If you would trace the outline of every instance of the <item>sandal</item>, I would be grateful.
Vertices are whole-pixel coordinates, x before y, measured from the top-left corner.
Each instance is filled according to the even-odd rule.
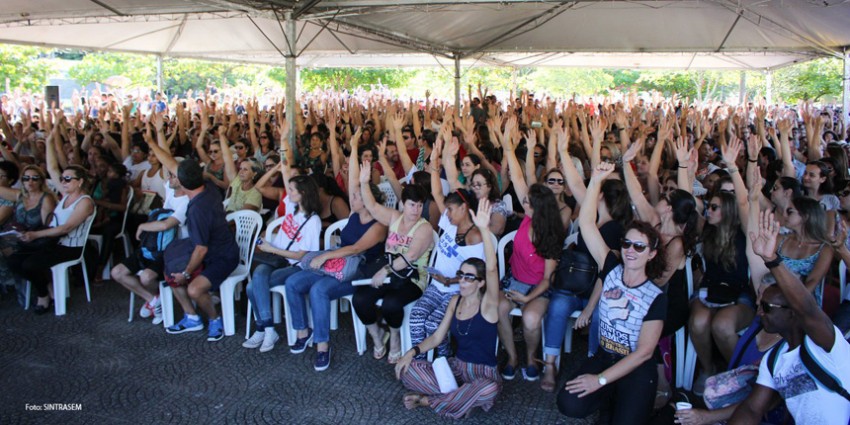
[[[555,367],[553,362],[545,362],[545,364],[543,372],[543,376],[540,383],[541,389],[547,392],[553,392],[555,387],[556,381],[556,372]]]
[[[386,356],[388,351],[387,349],[387,345],[390,336],[388,331],[384,331],[383,335],[381,338],[382,342],[380,346],[376,345],[373,349],[373,358],[377,360],[381,360],[385,356]]]
[[[395,353],[390,353],[388,357],[388,363],[391,364],[396,364],[401,358],[403,354],[401,351],[399,351]]]

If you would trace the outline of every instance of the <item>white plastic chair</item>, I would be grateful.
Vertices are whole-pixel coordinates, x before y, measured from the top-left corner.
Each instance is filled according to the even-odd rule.
[[[70,297],[70,292],[68,274],[68,269],[73,266],[77,265],[81,265],[84,279],[87,301],[91,303],[91,297],[89,281],[84,255],[85,251],[85,244],[84,242],[79,258],[69,261],[57,264],[51,267],[55,316],[61,316],[66,314],[66,298]],[[86,241],[97,212],[96,207],[94,211],[81,225],[83,228],[83,236],[82,240]],[[31,283],[27,281],[26,298],[25,305],[28,307],[31,301]]]
[[[125,257],[131,255],[131,241],[129,236],[126,232],[126,225],[128,217],[134,197],[134,189],[129,187],[128,199],[122,221],[121,232],[115,236],[115,239],[122,239]],[[104,268],[102,274],[102,279],[111,279],[110,273],[113,265],[113,256],[111,252],[110,255]],[[88,239],[93,241],[97,245],[99,253],[103,250],[103,235],[89,235]],[[131,306],[134,300],[133,294],[131,291]]]
[[[235,290],[237,285],[243,281],[250,278],[249,268],[252,260],[256,241],[260,234],[262,223],[262,217],[256,211],[242,210],[226,215],[228,222],[232,221],[236,223],[236,241],[239,247],[240,259],[238,266],[220,286],[221,305],[224,328],[224,335],[230,336],[235,334]]]
[[[847,282],[847,265],[843,260],[839,262],[839,287],[840,293],[839,302],[843,301],[846,297],[850,296],[848,293]]]
[[[504,195],[502,199],[505,204],[507,209],[510,213],[514,213],[513,206],[513,202],[512,195],[508,193]]]
[[[285,216],[276,218],[267,224],[264,235],[264,240],[268,242],[273,239],[275,231],[279,229],[285,218]],[[247,305],[246,320],[246,332],[245,339],[249,339],[251,326],[253,322],[252,317],[252,304],[249,297]],[[273,302],[279,302],[273,296]],[[279,316],[277,316],[275,320],[279,323]]]
[[[677,365],[681,363],[682,365],[682,370],[677,366],[676,375],[676,385],[690,391],[694,382],[697,357],[696,351],[690,336],[688,336],[686,348],[684,352],[684,363],[677,361]],[[686,264],[686,275],[688,282],[689,299],[693,295],[694,289],[693,264],[693,257],[688,257]],[[679,330],[676,334],[676,346],[678,351],[682,346],[684,341],[680,340],[680,331],[684,330]],[[705,265],[702,253],[702,244],[696,245],[696,253],[702,260],[704,269]],[[681,337],[684,340],[684,333]]]
[[[391,209],[395,209],[398,202],[398,199],[389,182],[380,182],[377,186],[385,196],[384,206]]]
[[[280,323],[281,298],[283,300],[286,331],[288,345],[293,346],[297,339],[297,332],[292,326],[292,317],[286,295],[285,286],[281,285],[270,288],[273,299],[273,314],[275,319],[275,323]],[[338,247],[339,243],[334,241],[334,233],[339,232],[348,224],[348,217],[332,224],[325,230],[324,241],[324,246],[328,249],[334,249]],[[338,300],[331,300],[330,305],[330,330],[338,330]],[[310,311],[309,295],[305,294],[306,302],[308,323],[312,327],[312,315]],[[247,331],[246,338],[249,332]]]
[[[499,241],[497,248],[498,269],[499,273],[499,277],[500,281],[504,278],[506,271],[506,264],[507,260],[505,257],[505,251],[508,243],[512,243],[516,235],[517,231],[516,230],[504,235]]]
[[[364,355],[367,346],[366,337],[366,327],[358,317],[353,306],[353,295],[348,295],[343,297],[352,307],[351,312],[357,350],[359,355]],[[416,301],[407,304],[404,308],[404,316],[400,330],[401,344],[401,352],[405,353],[412,348],[409,319],[413,307]],[[439,235],[433,231],[434,244],[428,264],[432,264],[435,259],[439,242]],[[367,284],[366,281],[371,281],[371,278],[354,281],[354,285],[361,284]],[[376,306],[382,306],[382,298],[376,302]],[[385,284],[389,282],[389,277],[384,282]]]

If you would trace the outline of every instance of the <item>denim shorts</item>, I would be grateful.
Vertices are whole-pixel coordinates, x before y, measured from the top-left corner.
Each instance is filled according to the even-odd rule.
[[[507,276],[503,281],[503,291],[507,292],[512,290],[520,293],[524,295],[528,295],[535,287],[537,285],[530,285],[520,281],[511,276]],[[548,290],[539,296],[549,298],[550,296],[550,291]],[[512,301],[519,306],[522,306],[523,304],[516,301]]]

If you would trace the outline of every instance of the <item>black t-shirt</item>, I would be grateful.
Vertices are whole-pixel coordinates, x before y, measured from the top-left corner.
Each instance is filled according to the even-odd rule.
[[[621,241],[625,233],[625,228],[618,220],[611,220],[601,226],[599,229],[603,239],[610,250],[619,252]],[[575,249],[586,254],[590,255],[590,252],[582,236],[580,230]]]

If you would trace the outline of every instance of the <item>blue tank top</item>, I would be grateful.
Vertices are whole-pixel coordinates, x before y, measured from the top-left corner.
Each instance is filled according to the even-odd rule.
[[[348,222],[344,228],[340,231],[340,247],[349,246],[355,244],[377,221],[373,219],[367,223],[363,224],[358,213],[352,213],[349,217]],[[364,252],[366,262],[370,262],[383,255],[384,251],[384,242],[379,242]]]
[[[497,325],[489,322],[481,315],[480,306],[478,312],[471,318],[467,320],[459,320],[454,312],[450,329],[451,334],[457,343],[457,353],[456,357],[464,362],[483,365],[492,367],[496,367],[496,355]]]

